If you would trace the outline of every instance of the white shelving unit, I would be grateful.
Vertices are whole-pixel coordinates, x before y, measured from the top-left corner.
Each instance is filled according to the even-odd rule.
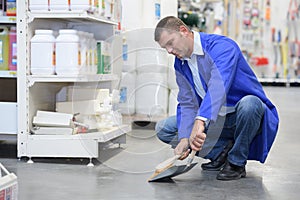
[[[65,12],[37,12],[31,13],[28,9],[28,1],[17,1],[18,48],[18,105],[18,157],[28,157],[30,162],[32,162],[31,158],[36,157],[69,157],[88,158],[91,160],[98,157],[100,143],[112,142],[121,143],[125,143],[125,134],[131,130],[131,126],[127,125],[123,125],[106,130],[74,135],[35,135],[30,133],[32,126],[32,120],[37,110],[55,111],[55,100],[57,92],[64,86],[90,86],[96,88],[107,88],[112,89],[114,84],[119,79],[118,68],[122,67],[121,61],[117,59],[112,65],[112,74],[83,75],[73,76],[64,76],[52,75],[44,76],[30,75],[30,41],[36,29],[51,29],[56,31],[62,28],[68,28],[95,33],[94,34],[96,40],[106,40],[113,36],[115,31],[116,22],[101,18],[96,17],[85,12],[73,12],[69,11]],[[116,51],[120,52],[120,56],[122,51],[120,44],[119,50],[116,46]]]
[[[113,74],[99,74],[95,75],[84,75],[68,76],[50,75],[39,76],[37,75],[29,75],[28,78],[29,85],[31,86],[36,82],[92,82],[107,81],[111,81],[116,80],[118,79],[117,75]]]
[[[14,71],[4,70],[6,71],[0,71],[0,86],[1,90],[0,99],[0,108],[1,112],[0,117],[0,140],[16,140],[17,136],[17,101],[15,97],[15,95],[17,91],[16,83],[17,79],[17,73],[18,72]],[[16,17],[12,16],[0,16],[0,24],[6,26],[15,26],[16,24]]]

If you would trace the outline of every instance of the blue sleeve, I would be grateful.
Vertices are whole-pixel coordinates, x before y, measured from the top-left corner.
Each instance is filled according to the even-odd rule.
[[[206,51],[205,59],[207,59],[208,66],[203,66],[205,73],[208,77],[206,77],[207,81],[207,91],[205,96],[198,111],[197,115],[215,121],[222,106],[226,104],[226,95],[230,88],[234,78],[236,74],[237,62],[239,56],[241,56],[239,49],[233,41],[224,38],[224,39],[212,41]]]
[[[182,139],[183,138],[189,138],[189,137],[191,133],[198,108],[198,101],[194,91],[187,79],[181,74],[177,71],[176,72],[176,80],[179,87],[178,99],[179,105],[177,109],[177,113],[178,135],[178,140]]]

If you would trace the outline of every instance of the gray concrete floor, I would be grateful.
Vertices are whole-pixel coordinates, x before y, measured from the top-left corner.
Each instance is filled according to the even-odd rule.
[[[16,144],[4,142],[0,143],[0,161],[10,172],[14,172],[18,176],[19,200],[52,200],[56,199],[67,200],[95,200],[101,199],[105,200],[164,199],[206,199],[217,200],[228,199],[232,200],[263,199],[281,200],[288,199],[298,199],[300,195],[300,153],[299,148],[300,130],[298,126],[300,110],[300,88],[294,87],[290,88],[280,87],[265,87],[266,92],[278,109],[280,117],[280,123],[278,135],[265,165],[250,160],[247,165],[247,177],[236,181],[221,182],[215,179],[217,172],[208,172],[202,171],[200,165],[207,160],[196,158],[198,164],[188,173],[175,177],[172,182],[148,183],[147,179],[151,176],[156,165],[173,154],[171,149],[156,139],[154,131],[137,129],[127,135],[127,143],[120,148],[110,148],[100,151],[100,158],[94,161],[95,167],[87,167],[88,159],[56,159],[34,158],[34,164],[26,164],[26,159],[16,160]]]

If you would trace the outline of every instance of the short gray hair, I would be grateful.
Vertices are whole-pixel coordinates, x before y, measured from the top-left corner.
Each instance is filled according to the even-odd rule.
[[[158,42],[160,40],[161,34],[163,31],[167,31],[169,32],[174,31],[179,32],[180,30],[180,26],[184,26],[189,30],[190,30],[188,26],[180,19],[176,17],[172,16],[168,16],[160,20],[155,29],[154,38],[155,41]]]

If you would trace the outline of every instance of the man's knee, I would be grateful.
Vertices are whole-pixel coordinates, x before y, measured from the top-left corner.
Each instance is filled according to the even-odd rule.
[[[177,136],[177,130],[176,117],[170,117],[168,118],[157,122],[155,126],[155,131],[158,138],[162,141],[168,143],[174,140],[176,140]]]
[[[155,128],[155,132],[158,133],[162,130],[164,126],[164,122],[163,121],[165,120],[160,121],[156,122]]]
[[[244,113],[250,113],[257,112],[262,113],[264,110],[264,106],[262,101],[256,96],[252,95],[248,95],[248,96],[243,97],[238,104],[238,105],[237,111],[242,111]]]
[[[158,121],[155,126],[155,131],[157,136],[160,140],[164,141],[165,134],[163,130],[165,124],[165,120],[160,120],[162,121]]]

